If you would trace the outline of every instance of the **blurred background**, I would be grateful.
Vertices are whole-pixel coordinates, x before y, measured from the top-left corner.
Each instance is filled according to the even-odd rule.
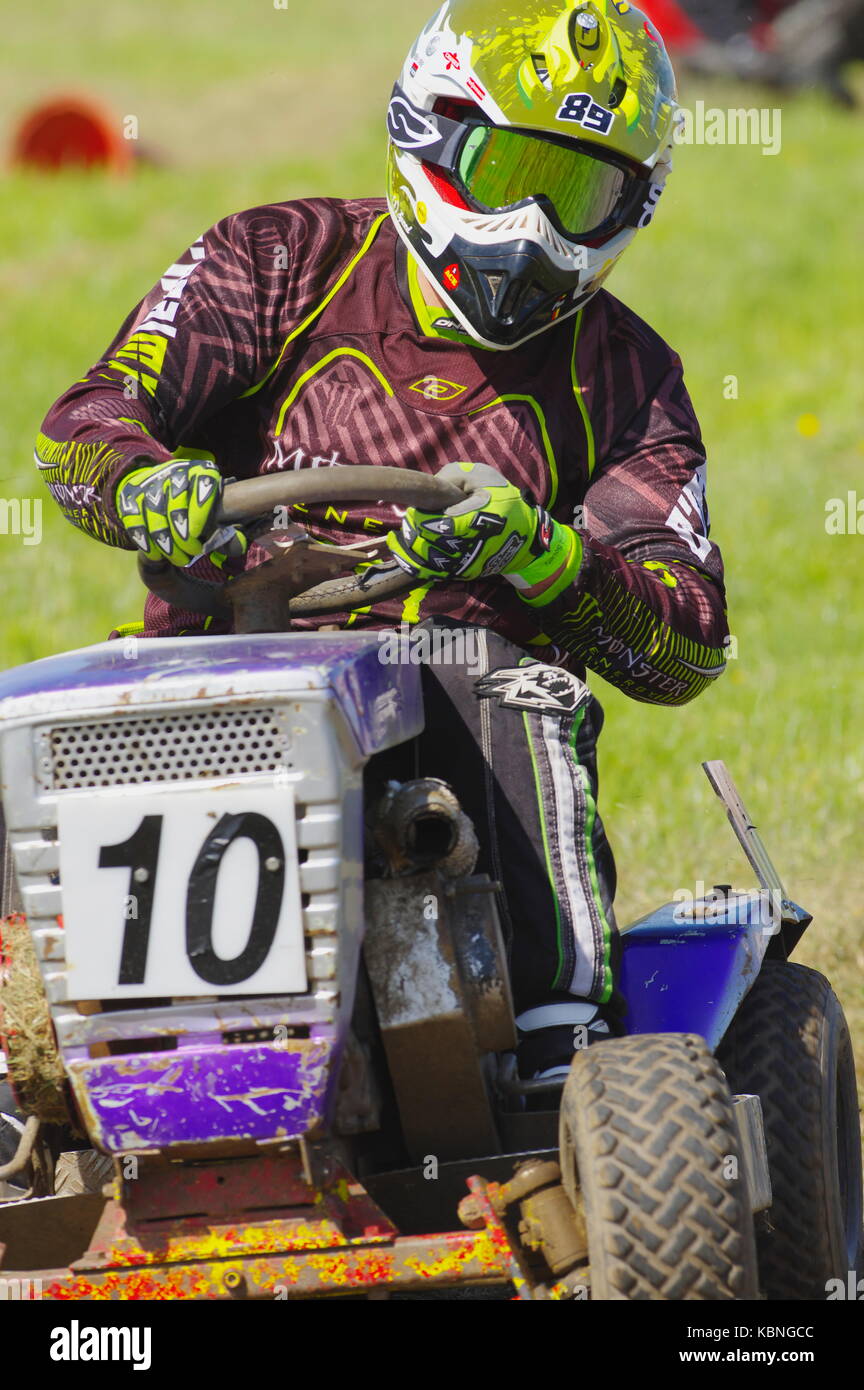
[[[734,658],[718,685],[684,710],[638,705],[592,678],[609,716],[601,746],[601,806],[619,862],[619,917],[627,921],[679,892],[717,883],[751,886],[750,871],[699,766],[704,758],[725,758],[792,896],[815,915],[797,957],[829,975],[847,1008],[864,1076],[864,879],[864,736],[860,690],[864,627],[864,422],[861,410],[862,232],[862,69],[844,66],[841,93],[822,70],[795,75],[794,90],[740,83],[742,43],[733,55],[716,47],[682,55],[682,103],[688,107],[782,109],[782,147],[775,157],[756,146],[682,144],[656,221],[627,254],[608,286],[680,350],[707,444],[713,535],[725,552]],[[32,460],[33,438],[50,403],[98,357],[128,312],[172,261],[215,220],[242,207],[312,195],[379,195],[383,192],[384,111],[407,47],[435,5],[428,0],[286,0],[148,0],[80,0],[72,7],[14,7],[5,0],[0,74],[0,498],[43,499],[41,544],[0,533],[0,668],[103,639],[114,624],[141,616],[134,561],[76,533],[42,490]],[[125,174],[22,171],[9,158],[15,129],[32,108],[56,95],[89,94],[139,156]],[[825,508],[851,493],[862,502],[861,534],[828,534]],[[763,84],[777,73],[744,65]]]

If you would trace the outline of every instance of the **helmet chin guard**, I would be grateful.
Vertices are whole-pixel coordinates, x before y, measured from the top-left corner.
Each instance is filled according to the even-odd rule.
[[[409,251],[466,332],[483,346],[510,350],[579,310],[600,288],[636,231],[650,222],[670,168],[676,105],[674,77],[659,36],[640,11],[620,0],[524,0],[518,27],[509,26],[499,0],[447,0],[414,45],[394,90],[388,114],[388,202],[392,218]],[[580,178],[586,186],[611,184],[615,196],[584,195],[585,219]],[[503,157],[515,150],[508,174]]]
[[[412,236],[396,221],[404,241],[435,286],[436,292],[466,331],[484,346],[503,350],[513,348],[576,311],[597,291],[582,288],[583,271],[576,266],[557,267],[534,236],[516,234],[504,242],[493,230],[487,246],[455,232],[444,254],[431,258],[425,246],[419,252]]]

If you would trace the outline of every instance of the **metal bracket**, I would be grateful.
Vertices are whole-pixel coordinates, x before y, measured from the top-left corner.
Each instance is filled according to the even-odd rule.
[[[512,1049],[516,1042],[513,1012],[500,929],[493,897],[487,892],[447,893],[442,874],[434,870],[408,877],[367,882],[365,890],[366,920],[365,959],[407,1150],[416,1162],[433,1153],[439,1160],[460,1159],[471,1153],[494,1154],[501,1151],[483,1055]]]
[[[726,808],[728,819],[761,887],[770,894],[771,903],[775,907],[779,905],[782,924],[800,925],[800,911],[788,898],[779,874],[772,861],[754,823],[748,813],[724,760],[711,760],[702,764],[711,786]]]
[[[733,1095],[733,1112],[737,1127],[741,1154],[750,1201],[751,1211],[755,1213],[770,1208],[773,1199],[761,1101],[758,1095],[750,1094]]]

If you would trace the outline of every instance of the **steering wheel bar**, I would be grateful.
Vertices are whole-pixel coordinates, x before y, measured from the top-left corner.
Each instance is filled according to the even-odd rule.
[[[463,495],[455,486],[440,481],[436,477],[413,470],[363,465],[344,465],[319,469],[306,469],[268,474],[245,481],[226,483],[223,488],[221,504],[216,515],[217,525],[237,524],[259,517],[281,506],[342,501],[380,501],[399,506],[414,506],[434,513],[463,500]]]
[[[361,465],[347,465],[276,473],[224,485],[215,517],[218,527],[259,519],[277,508],[305,504],[352,501],[381,502],[399,506],[414,506],[437,513],[462,500],[464,495],[457,487],[415,470]],[[324,581],[287,599],[288,619],[324,616],[402,596],[417,586],[417,579],[394,563],[376,566],[359,575],[353,573]],[[164,560],[150,560],[139,556],[139,574],[146,587],[160,599],[182,609],[219,618],[230,617],[232,598],[240,599],[243,583],[258,571],[252,571],[221,584],[201,580]],[[259,568],[264,571],[277,562],[270,561]],[[338,559],[339,547],[332,547]]]

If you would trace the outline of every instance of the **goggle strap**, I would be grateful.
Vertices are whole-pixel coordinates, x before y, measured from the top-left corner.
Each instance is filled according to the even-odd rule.
[[[663,185],[651,179],[641,180],[635,182],[622,219],[624,226],[638,229],[647,226],[653,218],[656,207],[663,190]]]
[[[430,163],[449,169],[455,168],[460,146],[466,135],[466,124],[438,114],[424,111],[413,104],[398,82],[394,85],[387,116],[388,133],[395,146]]]

